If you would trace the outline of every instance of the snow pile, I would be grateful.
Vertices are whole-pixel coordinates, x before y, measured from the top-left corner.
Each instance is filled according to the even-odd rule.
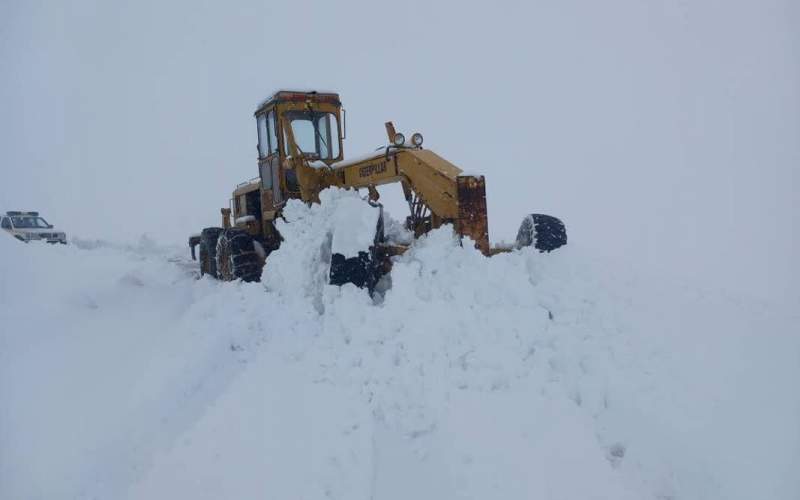
[[[345,192],[328,192],[323,207],[291,203],[285,212],[282,248],[270,256],[262,284],[224,283],[195,278],[191,265],[174,251],[150,244],[122,248],[101,244],[55,248],[0,242],[0,498],[325,498],[370,499],[445,498],[742,498],[797,498],[800,460],[800,399],[794,387],[800,375],[800,341],[794,333],[797,317],[768,306],[629,276],[625,270],[591,258],[572,245],[548,255],[526,249],[488,259],[456,239],[448,227],[433,232],[395,262],[390,289],[375,302],[362,289],[326,285],[336,207],[357,200]]]
[[[332,246],[331,251],[342,255],[346,258],[357,257],[360,251],[364,251],[374,244],[377,224],[380,216],[380,208],[372,206],[357,197],[350,196],[341,198],[339,202],[335,204],[334,218],[331,225],[332,235]],[[327,190],[323,195],[331,192]],[[324,197],[321,202],[325,204]]]
[[[276,226],[284,239],[279,250],[271,254],[263,275],[262,280],[267,290],[288,301],[286,308],[309,302],[321,313],[324,309],[322,294],[329,280],[331,253],[339,253],[347,258],[357,256],[359,251],[364,251],[373,245],[380,209],[370,205],[354,191],[329,189],[321,193],[321,203],[308,206],[296,200],[291,200],[283,210],[283,220],[276,221]]]

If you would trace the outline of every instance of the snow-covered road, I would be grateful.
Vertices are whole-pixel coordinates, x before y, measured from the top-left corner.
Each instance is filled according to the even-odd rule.
[[[196,276],[182,249],[161,248],[145,238],[133,246],[83,242],[65,247],[25,245],[0,237],[0,499],[102,498],[258,498],[349,499],[468,498],[794,499],[800,497],[800,341],[796,312],[635,274],[625,267],[598,260],[573,245],[547,256],[526,250],[487,259],[472,249],[461,247],[447,228],[431,233],[394,265],[391,290],[376,304],[361,289],[325,285],[325,265],[318,260],[331,211],[297,204],[287,210],[286,243],[271,259],[262,283],[220,283]]]

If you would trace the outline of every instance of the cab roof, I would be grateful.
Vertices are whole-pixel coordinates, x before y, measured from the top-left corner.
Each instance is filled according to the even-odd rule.
[[[239,183],[234,191],[233,196],[239,196],[260,189],[260,177],[256,177],[245,182]]]
[[[278,90],[272,94],[269,98],[265,99],[257,108],[255,114],[257,114],[266,107],[275,103],[288,102],[301,102],[310,99],[316,102],[325,102],[340,106],[341,102],[338,93],[333,92],[310,90]]]

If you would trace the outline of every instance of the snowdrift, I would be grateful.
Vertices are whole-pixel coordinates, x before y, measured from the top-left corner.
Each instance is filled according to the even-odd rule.
[[[289,205],[281,231],[286,243],[270,259],[261,283],[223,283],[198,278],[183,248],[161,248],[145,238],[133,246],[78,241],[65,248],[22,244],[0,237],[0,498],[260,498],[347,499],[470,498],[793,499],[800,495],[800,395],[800,349],[794,312],[633,275],[627,268],[591,258],[573,244],[547,256],[528,249],[488,259],[455,239],[448,227],[434,231],[396,262],[386,294],[373,301],[364,290],[326,285],[326,260],[337,203],[350,203],[351,193],[329,192],[326,206]]]

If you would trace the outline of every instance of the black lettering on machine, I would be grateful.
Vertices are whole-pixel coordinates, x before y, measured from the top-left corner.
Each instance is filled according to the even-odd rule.
[[[383,161],[376,164],[372,164],[364,166],[359,168],[359,176],[363,178],[364,177],[369,177],[376,174],[384,173],[387,169],[387,165],[385,161]]]

